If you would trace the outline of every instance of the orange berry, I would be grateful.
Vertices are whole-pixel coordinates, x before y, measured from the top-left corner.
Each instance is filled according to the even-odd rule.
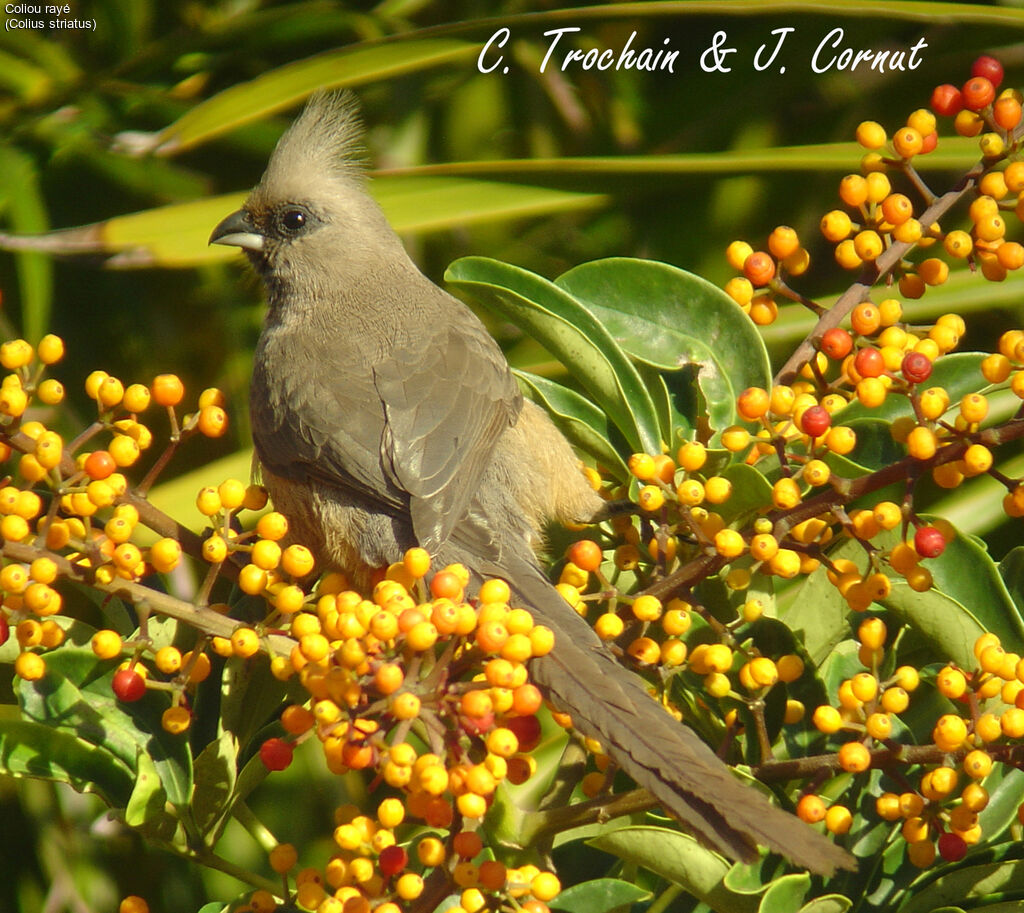
[[[180,379],[175,374],[162,374],[155,377],[151,386],[153,399],[159,406],[172,407],[178,405],[184,397],[184,386]]]
[[[748,256],[744,262],[743,267],[744,274],[756,288],[767,286],[774,277],[776,270],[775,261],[769,253],[761,251],[755,251]]]

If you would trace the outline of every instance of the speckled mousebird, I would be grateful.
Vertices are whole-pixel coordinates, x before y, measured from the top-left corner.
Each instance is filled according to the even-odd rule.
[[[732,859],[754,860],[758,843],[779,852],[797,865],[825,875],[854,865],[851,855],[738,780],[703,742],[653,700],[638,677],[622,666],[543,575],[533,549],[548,521],[590,521],[605,505],[587,483],[572,448],[539,407],[523,399],[504,355],[472,311],[421,274],[366,188],[358,113],[351,95],[319,93],[280,140],[263,176],[242,208],[216,226],[210,241],[242,248],[266,287],[267,313],[255,355],[250,405],[256,455],[275,506],[289,518],[295,539],[311,547],[322,569],[337,567],[365,585],[371,569],[394,562],[412,545],[427,548],[438,566],[460,561],[478,578],[497,576],[508,581],[516,598],[556,634],[553,653],[530,662],[530,676],[583,733],[597,739],[613,759],[705,844]]]

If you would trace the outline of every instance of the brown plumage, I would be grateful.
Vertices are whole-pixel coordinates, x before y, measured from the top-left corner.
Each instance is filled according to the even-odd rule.
[[[740,782],[700,739],[663,710],[635,675],[624,669],[542,575],[531,548],[549,520],[584,521],[597,515],[604,502],[590,489],[567,442],[539,408],[523,399],[500,349],[471,311],[420,274],[370,195],[358,161],[359,123],[350,97],[318,94],[279,143],[266,172],[242,209],[218,224],[210,241],[243,247],[266,286],[268,311],[255,356],[250,408],[256,452],[276,507],[289,517],[296,539],[312,547],[322,567],[336,566],[365,584],[369,570],[397,560],[411,545],[425,546],[440,565],[461,561],[477,576],[506,578],[521,602],[556,633],[553,654],[531,662],[531,677],[572,717],[577,729],[599,740],[613,758],[704,842],[732,859],[754,859],[758,843],[778,851],[798,865],[823,874],[854,864],[850,855]]]

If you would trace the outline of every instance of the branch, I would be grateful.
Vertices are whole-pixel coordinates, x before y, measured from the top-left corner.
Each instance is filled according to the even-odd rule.
[[[814,328],[796,349],[776,375],[774,384],[789,384],[794,380],[801,367],[813,358],[816,351],[816,343],[826,331],[839,325],[851,310],[868,297],[871,289],[878,281],[891,273],[915,244],[910,242],[894,242],[872,263],[868,264],[861,278],[848,288],[820,318]],[[938,221],[977,184],[979,178],[990,168],[992,163],[981,160],[967,172],[955,186],[937,199],[919,218],[924,228]]]

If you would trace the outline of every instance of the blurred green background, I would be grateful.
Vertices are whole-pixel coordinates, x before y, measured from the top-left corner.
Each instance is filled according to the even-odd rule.
[[[518,2],[393,0],[377,3],[156,0],[78,0],[70,16],[96,23],[91,30],[5,29],[0,35],[0,230],[20,235],[95,226],[46,241],[63,255],[0,251],[0,331],[35,341],[46,331],[64,336],[70,354],[54,374],[67,381],[74,410],[89,415],[80,379],[97,367],[135,383],[169,370],[181,374],[193,395],[214,384],[227,392],[234,424],[227,438],[189,446],[171,468],[184,473],[218,457],[244,469],[248,444],[245,404],[251,354],[262,316],[258,292],[239,255],[205,246],[209,231],[239,200],[201,201],[244,191],[258,179],[272,147],[308,92],[320,85],[350,85],[362,100],[377,193],[423,270],[438,281],[451,260],[471,253],[502,259],[552,277],[584,260],[620,255],[661,259],[721,283],[730,276],[722,251],[737,236],[757,244],[780,222],[797,227],[817,264],[801,289],[828,302],[845,284],[816,228],[821,213],[837,205],[836,182],[860,160],[851,138],[858,121],[875,118],[891,131],[942,82],[963,83],[977,54],[992,53],[1006,65],[1008,86],[1024,83],[1024,14],[1019,3],[661,2],[584,5]],[[11,876],[0,880],[0,911],[108,911],[129,890],[146,895],[157,913],[180,913],[238,892],[238,883],[147,850],[135,836],[104,818],[98,802],[41,783],[0,782],[0,839]],[[312,863],[331,832],[322,810],[338,802],[336,784],[320,779],[309,757],[263,788],[267,820]],[[916,320],[958,309],[972,326],[963,348],[989,345],[1000,328],[1022,323],[1021,279],[991,286],[963,271],[911,309]],[[915,71],[811,71],[814,49],[836,27],[843,30],[841,49],[905,50],[924,40]],[[678,50],[673,72],[559,69],[566,49],[622,49],[633,32],[632,47]],[[977,157],[970,143],[951,140],[923,162],[928,182],[941,191]],[[1010,540],[981,488],[971,501],[958,495],[959,519],[989,537],[997,556]],[[512,327],[491,324],[516,365],[556,375],[561,369]],[[782,357],[812,324],[794,313],[765,332],[773,353]],[[504,26],[512,38],[501,51],[510,72],[480,73],[476,62],[486,40]],[[726,32],[730,73],[704,71],[700,63],[717,32]],[[754,54],[780,28],[792,28],[774,66],[757,72]],[[223,853],[244,865],[263,866],[249,838],[230,832]],[[562,41],[542,74],[547,29],[579,27]]]

